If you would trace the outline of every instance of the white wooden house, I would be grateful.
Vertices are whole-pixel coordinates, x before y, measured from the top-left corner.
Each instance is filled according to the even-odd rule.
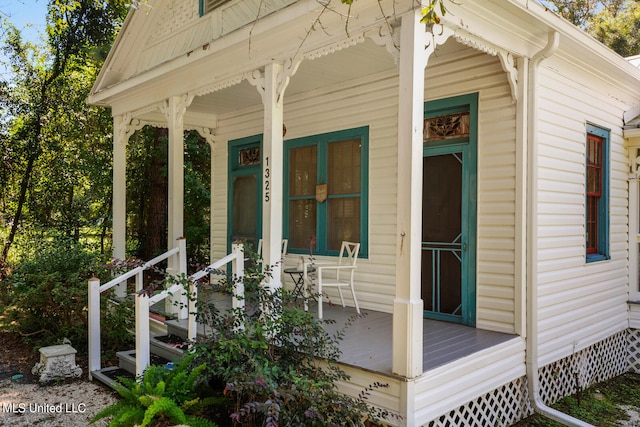
[[[183,132],[194,128],[212,145],[211,259],[226,256],[233,238],[264,239],[263,258],[279,267],[281,239],[290,241],[285,267],[309,252],[310,237],[316,238],[315,254],[321,259],[334,257],[342,239],[361,242],[355,288],[361,308],[383,318],[379,326],[350,338],[362,352],[389,352],[388,365],[345,364],[352,382],[343,384],[344,392],[355,393],[377,380],[390,386],[374,393],[371,402],[400,416],[387,421],[399,425],[508,425],[535,409],[568,423],[575,422],[545,405],[576,390],[576,373],[581,387],[632,369],[640,372],[640,317],[638,281],[639,214],[637,184],[640,142],[640,69],[532,0],[446,2],[449,11],[436,26],[421,25],[420,4],[410,0],[356,0],[350,9],[336,0],[327,3],[314,0],[150,0],[130,13],[88,99],[91,104],[111,107],[114,119],[114,257],[125,256],[125,179],[127,139],[145,124],[169,128],[169,241],[183,234]],[[440,352],[465,355],[434,364],[425,342],[433,339]],[[471,342],[447,330],[452,324],[472,333]],[[280,275],[275,272],[272,286],[280,286]]]

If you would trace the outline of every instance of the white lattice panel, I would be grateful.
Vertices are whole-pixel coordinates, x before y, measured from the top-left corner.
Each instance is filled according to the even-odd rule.
[[[629,329],[627,338],[628,350],[628,364],[631,371],[636,373],[640,373],[640,329]]]
[[[509,426],[532,413],[532,409],[529,403],[526,379],[523,377],[481,396],[427,424],[430,427],[444,427],[463,426],[468,427]]]
[[[640,330],[629,329],[612,336],[570,356],[539,369],[541,398],[546,404],[550,404],[564,397],[575,393],[578,388],[583,389],[591,385],[620,375],[629,370],[640,372]],[[442,416],[425,424],[429,427],[463,427],[509,426],[533,413],[529,400],[526,377],[522,377],[514,381],[477,398]]]
[[[591,346],[568,357],[543,367],[539,371],[541,399],[548,405],[564,397],[575,393],[591,385],[620,375],[628,370],[627,351],[627,332],[623,331]]]

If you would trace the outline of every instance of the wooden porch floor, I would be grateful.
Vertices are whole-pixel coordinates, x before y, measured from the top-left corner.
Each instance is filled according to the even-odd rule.
[[[392,314],[368,310],[361,310],[363,316],[354,318],[353,323],[346,328],[344,339],[339,346],[342,352],[341,362],[350,365],[385,374],[392,374]],[[423,372],[427,371],[512,339],[515,335],[489,331],[452,323],[427,319],[423,319]],[[335,325],[326,325],[326,329],[330,331],[343,326],[347,320],[357,314],[353,307],[330,306],[325,304],[323,308],[325,318],[335,320]]]
[[[323,306],[325,319],[330,319],[336,322],[324,324],[327,332],[334,332],[344,327],[351,318],[351,324],[345,328],[344,338],[340,343],[341,357],[340,361],[348,365],[387,375],[392,375],[392,314],[369,310],[361,310],[362,316],[356,316],[355,308],[325,303]],[[456,360],[515,338],[515,335],[484,330],[448,322],[423,319],[423,373]],[[222,310],[231,306],[229,296],[217,295],[213,299],[218,308]],[[317,316],[317,307],[315,303],[311,303],[309,308],[313,314]]]

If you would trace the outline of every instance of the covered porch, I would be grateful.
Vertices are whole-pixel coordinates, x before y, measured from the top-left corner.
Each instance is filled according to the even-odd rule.
[[[156,68],[133,70],[125,57],[110,61],[111,69],[105,68],[90,101],[112,106],[114,119],[114,257],[126,257],[126,147],[129,136],[144,125],[168,127],[169,243],[183,236],[184,170],[183,136],[186,129],[196,129],[211,145],[211,260],[227,255],[233,237],[233,161],[239,157],[232,142],[254,138],[260,150],[254,173],[258,197],[254,207],[259,224],[253,239],[263,238],[263,261],[275,267],[269,287],[282,287],[280,269],[294,265],[307,248],[299,244],[281,263],[281,239],[292,239],[286,214],[296,196],[286,200],[288,140],[297,142],[296,147],[309,147],[307,137],[363,129],[361,159],[369,163],[360,192],[360,242],[367,247],[356,272],[356,293],[365,316],[354,320],[341,343],[342,362],[352,381],[340,388],[355,395],[375,382],[390,384],[388,390],[374,392],[374,403],[409,418],[400,424],[416,425],[524,375],[523,304],[522,258],[516,255],[524,240],[518,233],[525,200],[517,189],[523,179],[514,172],[524,156],[516,129],[517,71],[511,51],[498,46],[499,34],[486,41],[451,23],[426,30],[411,2],[399,2],[394,21],[380,22],[378,4],[356,1],[350,34],[346,36],[340,19],[326,23],[335,30],[333,37],[313,31],[301,50],[298,40],[284,39],[280,30],[286,22],[287,34],[305,32],[304,18],[314,17],[317,10],[301,1],[257,24],[250,51],[260,52],[247,59],[249,39],[239,37],[241,32],[194,48],[184,55],[168,59]],[[472,327],[425,319],[422,283],[422,228],[425,101],[475,93],[481,108],[470,113],[481,125],[469,146],[478,146],[483,181],[462,198],[480,212],[466,218],[470,240],[454,241],[461,251],[471,251],[465,271]],[[356,310],[325,304],[325,317],[341,326]],[[116,80],[131,71],[131,76],[123,85]],[[330,249],[316,257],[333,258]]]
[[[502,407],[504,412],[499,415],[507,419],[517,420],[520,415],[530,410],[527,404],[524,376],[524,339],[516,335],[496,332],[435,320],[423,319],[422,355],[423,364],[421,373],[414,379],[404,378],[392,373],[393,345],[392,335],[393,315],[364,308],[359,316],[353,307],[343,307],[339,304],[325,303],[323,328],[330,334],[344,328],[343,338],[337,343],[342,354],[339,359],[342,369],[351,377],[340,384],[340,390],[355,397],[365,392],[369,403],[392,414],[385,420],[391,425],[407,425],[407,419],[403,416],[406,406],[412,407],[412,416],[421,421],[434,420],[451,412],[472,414],[470,420],[490,416],[487,407]],[[209,299],[223,312],[231,308],[232,302],[230,295],[214,294]],[[312,302],[309,306],[310,313],[317,319],[317,304]],[[170,322],[186,327],[186,320]],[[406,389],[413,389],[415,394],[407,395]],[[296,303],[302,308],[302,300]],[[477,411],[474,406],[484,408]]]
[[[395,377],[392,372],[392,336],[393,314],[363,308],[359,315],[354,307],[343,307],[339,304],[324,302],[324,311],[323,328],[330,334],[344,328],[343,340],[338,343],[342,354],[340,361],[350,367]],[[517,335],[490,331],[448,322],[428,319],[423,319],[422,356],[424,373],[512,340],[521,341]],[[232,308],[232,297],[228,295],[216,294],[210,299],[222,313]],[[311,301],[308,308],[311,314],[317,319],[317,303]],[[187,319],[171,322],[187,326]],[[302,307],[301,299],[296,301]]]

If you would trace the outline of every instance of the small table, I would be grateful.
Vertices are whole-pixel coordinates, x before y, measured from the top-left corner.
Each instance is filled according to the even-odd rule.
[[[305,283],[304,270],[297,267],[283,269],[285,274],[289,274],[294,284],[293,294],[296,300],[299,296],[304,298],[306,303]],[[307,273],[315,272],[315,268],[310,266],[307,269]]]

